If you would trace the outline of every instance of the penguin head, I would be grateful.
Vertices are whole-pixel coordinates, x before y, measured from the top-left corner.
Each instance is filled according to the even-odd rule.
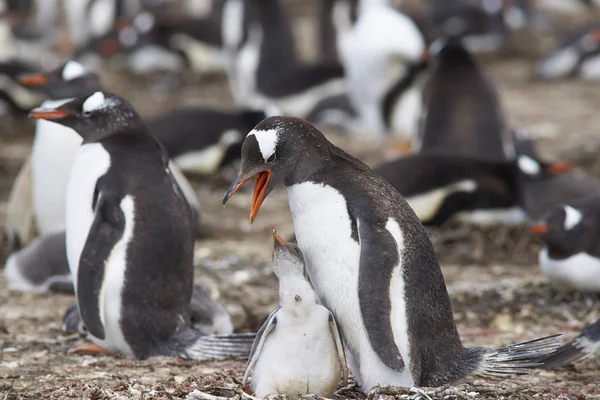
[[[224,196],[223,204],[251,179],[255,177],[255,186],[250,215],[250,224],[254,220],[264,200],[273,189],[277,183],[289,178],[299,168],[317,167],[321,159],[315,156],[320,152],[328,152],[328,142],[320,131],[300,118],[276,116],[263,119],[253,130],[249,132],[242,145],[240,168],[239,172]],[[311,163],[299,163],[299,159],[304,156],[311,156]]]
[[[296,245],[285,242],[277,232],[273,229],[274,247],[272,265],[273,270],[279,280],[284,276],[294,275],[303,276],[304,272],[304,261],[303,256],[299,249]]]
[[[51,72],[22,75],[19,79],[19,83],[22,85],[45,94],[52,99],[64,99],[77,97],[86,95],[100,89],[100,82],[97,75],[90,71],[77,61],[71,60]]]
[[[88,96],[80,97],[63,104],[56,108],[52,109],[38,108],[31,111],[29,118],[48,120],[72,128],[83,138],[83,143],[90,143],[99,142],[108,137],[123,132],[134,132],[136,127],[141,123],[141,119],[130,104],[123,98],[115,94],[98,91]]]
[[[556,207],[548,212],[541,220],[533,223],[529,228],[529,232],[537,236],[548,245],[550,251],[566,254],[573,254],[584,245],[583,241],[583,237],[586,230],[586,223],[584,210],[568,205],[562,205]]]
[[[556,176],[572,170],[574,166],[574,164],[570,162],[562,162],[546,163],[524,154],[520,154],[518,157],[518,165],[521,175],[528,180],[536,180],[538,179]]]

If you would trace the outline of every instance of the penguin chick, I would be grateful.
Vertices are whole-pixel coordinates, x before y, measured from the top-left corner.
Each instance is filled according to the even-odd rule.
[[[539,252],[540,267],[550,281],[552,285],[561,290],[599,293],[600,289],[600,196],[596,195],[567,205],[560,205],[551,210],[539,221],[533,224],[528,230],[539,237],[547,246]]]
[[[583,358],[586,358],[600,353],[600,319],[591,324],[581,330],[580,334],[559,348],[547,357],[541,360],[542,367],[546,369],[552,369],[560,367]]]
[[[299,249],[295,246],[288,244],[273,230],[274,246],[272,268],[279,281],[280,304],[270,315],[258,333],[251,352],[243,380],[244,384],[252,373],[252,386],[256,395],[261,398],[269,394],[285,394],[292,400],[303,394],[314,394],[325,397],[331,397],[338,385],[342,373],[344,385],[347,381],[347,367],[344,350],[337,325],[333,316],[325,307],[317,303],[317,299],[313,290],[304,276],[304,261]]]
[[[150,133],[132,106],[120,96],[98,91],[91,95],[77,98],[53,109],[35,109],[30,114],[32,118],[49,120],[73,129],[83,140],[76,157],[67,190],[66,244],[69,267],[74,280],[78,307],[83,323],[96,347],[119,352],[141,359],[160,355],[194,359],[220,359],[233,356],[248,356],[254,334],[207,336],[192,328],[189,307],[193,289],[193,262],[194,228],[192,212],[169,166],[169,160],[164,149]]]

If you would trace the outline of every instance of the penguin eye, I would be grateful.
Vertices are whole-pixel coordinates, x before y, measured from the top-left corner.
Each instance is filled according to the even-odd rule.
[[[276,160],[276,156],[274,152],[269,158],[268,157],[267,163],[271,163],[275,161]]]
[[[89,111],[84,111],[83,114],[86,118],[87,117],[91,116],[91,112]]]

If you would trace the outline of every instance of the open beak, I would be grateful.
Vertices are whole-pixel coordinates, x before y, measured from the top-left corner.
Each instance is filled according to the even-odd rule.
[[[549,227],[544,223],[543,222],[539,222],[532,224],[529,228],[529,232],[533,234],[544,234],[550,232],[550,231]]]
[[[36,108],[29,113],[27,117],[34,119],[55,120],[63,118],[69,116],[67,112],[57,109],[52,109]]]
[[[574,164],[570,162],[556,162],[552,164],[551,164],[548,170],[553,175],[558,175],[567,172],[571,171],[574,167]]]
[[[48,84],[48,77],[42,74],[28,74],[20,77],[19,77],[18,81],[21,85],[26,86],[42,86]]]
[[[281,245],[285,246],[287,245],[286,243],[280,235],[274,230],[273,231],[273,236],[275,241]]]
[[[264,200],[267,186],[272,174],[271,170],[268,169],[255,175],[255,184],[254,191],[250,213],[249,221],[251,224],[254,220]],[[243,185],[249,181],[252,177],[240,181],[237,176],[229,188],[226,192],[223,199],[223,205],[225,205],[229,198],[235,194]]]

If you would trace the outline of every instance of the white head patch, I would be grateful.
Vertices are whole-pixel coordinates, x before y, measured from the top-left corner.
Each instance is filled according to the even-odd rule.
[[[89,97],[87,99],[83,104],[83,112],[89,112],[103,108],[107,107],[109,105],[105,98],[104,93],[97,91]]]
[[[70,81],[83,76],[89,73],[89,72],[83,65],[78,62],[74,61],[69,61],[64,67],[62,73],[62,77],[64,81]]]
[[[582,218],[582,213],[578,210],[568,205],[565,205],[564,208],[566,215],[564,223],[564,230],[571,230],[581,222]]]
[[[254,135],[256,138],[262,155],[265,161],[266,161],[274,154],[278,140],[279,136],[279,132],[275,129],[263,130],[258,130],[254,129],[246,136]]]
[[[518,159],[518,163],[520,170],[524,173],[528,175],[537,175],[541,173],[541,168],[538,162],[529,157],[524,155],[520,155]]]

